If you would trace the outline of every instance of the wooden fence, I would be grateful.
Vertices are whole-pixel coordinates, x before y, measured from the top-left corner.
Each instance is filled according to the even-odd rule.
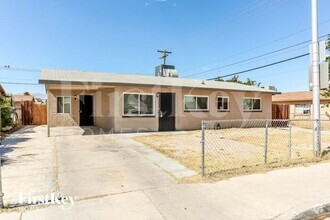
[[[46,125],[47,123],[47,106],[44,104],[38,104],[34,103],[31,101],[24,101],[21,106],[22,122],[23,125]]]
[[[272,119],[289,119],[290,113],[290,105],[286,104],[272,104]]]

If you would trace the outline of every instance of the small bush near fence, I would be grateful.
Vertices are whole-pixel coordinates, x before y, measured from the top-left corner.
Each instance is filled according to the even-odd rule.
[[[11,104],[10,106],[10,101],[2,98],[0,98],[1,115],[1,127],[5,127],[9,125],[11,125],[12,121],[10,108]]]
[[[228,172],[232,172],[239,169],[257,169],[265,165],[278,166],[293,163],[298,163],[315,160],[313,145],[313,125],[314,121],[310,120],[302,120],[298,121],[290,120],[222,120],[220,121],[203,121],[204,151],[204,158],[203,156],[204,167],[201,172],[207,175],[211,175]],[[321,121],[321,150],[329,150],[330,142],[330,121]]]

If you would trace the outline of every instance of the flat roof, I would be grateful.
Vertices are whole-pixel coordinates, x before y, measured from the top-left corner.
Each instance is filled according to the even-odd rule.
[[[83,84],[94,85],[126,85],[155,86],[182,87],[192,88],[207,89],[229,90],[242,91],[255,92],[276,94],[280,94],[280,92],[263,88],[236,83],[228,82],[212,81],[180,78],[162,77],[142,75],[132,74],[127,74],[109,73],[103,72],[83,71],[69,70],[47,69],[43,69],[40,74],[39,83],[42,84],[66,84],[79,85]]]

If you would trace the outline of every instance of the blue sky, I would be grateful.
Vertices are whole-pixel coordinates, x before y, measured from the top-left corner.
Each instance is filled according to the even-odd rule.
[[[155,66],[160,64],[158,49],[167,49],[173,52],[167,62],[176,66],[182,78],[190,75],[229,64],[311,39],[310,38],[310,0],[195,0],[129,0],[107,1],[67,0],[48,1],[42,0],[2,0],[0,10],[0,66],[9,65],[13,67],[33,69],[51,68],[101,71],[153,75]],[[304,90],[308,90],[308,76],[309,56],[289,62],[241,75],[240,79],[251,78],[260,82],[264,85],[275,85],[281,92]],[[191,78],[205,79],[228,74],[296,56],[308,52],[308,43],[267,57],[205,74],[197,75]],[[37,83],[39,72],[21,72],[0,70],[1,82]],[[319,0],[319,35],[330,34],[330,5],[328,0]],[[14,85],[3,84],[7,92],[20,93],[27,91],[34,93],[44,93],[44,86]]]

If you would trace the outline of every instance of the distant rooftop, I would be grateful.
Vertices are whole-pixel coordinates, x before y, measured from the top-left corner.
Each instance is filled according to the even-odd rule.
[[[191,79],[182,78],[160,77],[141,75],[111,73],[84,71],[64,70],[44,69],[41,73],[39,80],[39,84],[74,84],[107,85],[111,86],[115,85],[158,86],[183,87],[192,88],[214,89],[225,90],[246,91],[279,94],[279,92],[273,90],[265,89],[259,87],[251,86],[235,83],[227,82],[211,81]]]
[[[12,98],[13,102],[29,101],[33,101],[34,99],[34,97],[30,95],[13,95]]]
[[[276,95],[272,97],[272,102],[276,103],[295,102],[303,101],[304,102],[312,102],[313,96],[313,95],[312,91],[299,91],[297,92],[289,92]],[[321,95],[320,98],[321,101],[330,101],[330,98],[327,98]]]

